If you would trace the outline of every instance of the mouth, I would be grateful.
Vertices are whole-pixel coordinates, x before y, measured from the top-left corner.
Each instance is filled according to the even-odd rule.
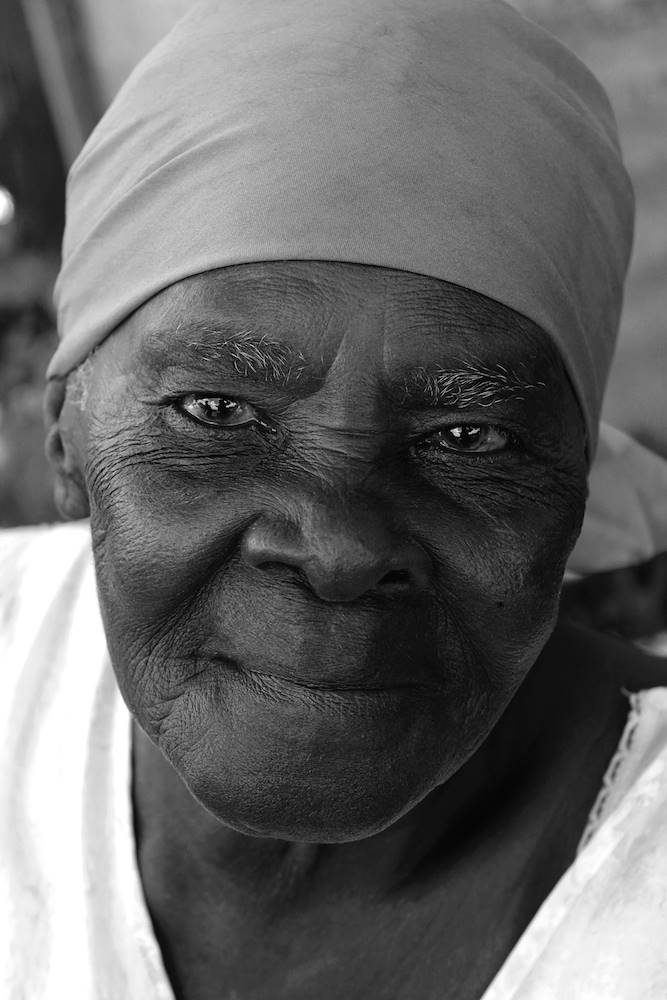
[[[206,664],[214,664],[251,683],[255,686],[275,688],[287,686],[301,691],[337,695],[379,696],[413,692],[424,692],[428,686],[423,683],[405,680],[395,681],[388,680],[380,682],[362,678],[354,679],[321,680],[307,679],[280,670],[264,669],[256,666],[250,667],[225,654],[215,653],[197,657],[199,669],[206,669]]]

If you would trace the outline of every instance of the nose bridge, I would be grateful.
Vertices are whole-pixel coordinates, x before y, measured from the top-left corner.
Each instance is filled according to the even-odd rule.
[[[384,436],[373,426],[351,428],[329,425],[317,428],[316,434],[303,439],[301,450],[303,469],[311,479],[312,487],[305,490],[297,501],[304,511],[317,511],[311,515],[324,518],[327,511],[331,517],[340,516],[341,508],[349,508],[349,513],[361,516],[374,504],[379,507],[376,485],[378,465],[383,453]]]
[[[343,487],[347,491],[357,491],[368,478],[387,445],[389,430],[376,387],[368,379],[363,391],[353,392],[348,386],[344,392],[328,385],[302,405],[300,428],[293,430],[293,443],[296,451],[300,453],[314,475],[321,476],[335,488]]]
[[[347,489],[340,482],[335,490],[321,491],[317,497],[304,498],[301,505],[300,531],[303,541],[314,557],[331,562],[345,559],[370,560],[386,554],[396,547],[398,540],[386,503],[359,484],[352,485],[348,480]]]

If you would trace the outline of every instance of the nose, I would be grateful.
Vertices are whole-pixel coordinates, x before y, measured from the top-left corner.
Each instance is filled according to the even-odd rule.
[[[370,501],[354,503],[309,503],[301,505],[295,517],[261,516],[249,526],[242,541],[242,557],[246,563],[261,570],[284,566],[298,571],[318,598],[332,602],[350,602],[370,593],[387,596],[408,596],[431,588],[431,563],[425,551],[416,543],[397,534]]]

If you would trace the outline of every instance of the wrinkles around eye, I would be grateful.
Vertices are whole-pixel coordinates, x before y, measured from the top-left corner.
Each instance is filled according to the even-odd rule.
[[[522,442],[514,433],[499,425],[475,423],[456,424],[439,428],[415,442],[414,453],[424,460],[432,462],[438,462],[462,458],[481,461],[491,461],[527,452]]]
[[[410,452],[421,461],[433,465],[464,459],[471,463],[499,461],[533,457],[549,462],[554,458],[553,446],[542,440],[538,428],[528,441],[512,427],[473,418],[465,421],[460,420],[435,427],[410,442],[408,437],[406,444]],[[244,439],[248,433],[280,441],[283,448],[287,443],[283,428],[261,410],[241,397],[215,392],[196,392],[163,398],[160,404],[192,432],[199,430],[208,438]]]

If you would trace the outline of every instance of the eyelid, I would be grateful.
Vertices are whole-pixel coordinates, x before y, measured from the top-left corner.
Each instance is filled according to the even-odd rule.
[[[506,446],[487,451],[481,450],[477,451],[473,450],[459,449],[455,447],[438,449],[438,453],[443,456],[450,454],[472,459],[487,460],[504,455],[509,452],[524,451],[528,450],[522,438],[511,429],[496,423],[480,420],[471,420],[463,421],[459,420],[446,424],[442,424],[425,434],[421,435],[415,443],[416,447],[428,445],[429,439],[435,438],[439,433],[461,427],[480,428],[496,430],[506,438]]]
[[[162,400],[161,406],[176,416],[178,420],[203,433],[219,436],[226,433],[235,434],[244,431],[268,433],[273,436],[278,435],[278,430],[260,409],[244,399],[220,392],[198,392],[181,393]],[[232,423],[226,425],[199,419],[187,411],[182,404],[186,399],[205,399],[214,398],[223,399],[249,407],[254,412],[254,417],[236,424]]]
[[[189,379],[166,379],[159,385],[155,387],[155,396],[141,399],[141,401],[150,405],[168,406],[189,396],[206,397],[221,397],[252,406],[261,413],[266,406],[272,413],[280,413],[294,402],[294,397],[271,386],[251,384],[244,385],[232,384],[229,378],[221,378],[222,384],[202,388],[201,383],[195,387],[191,386],[194,380]]]

